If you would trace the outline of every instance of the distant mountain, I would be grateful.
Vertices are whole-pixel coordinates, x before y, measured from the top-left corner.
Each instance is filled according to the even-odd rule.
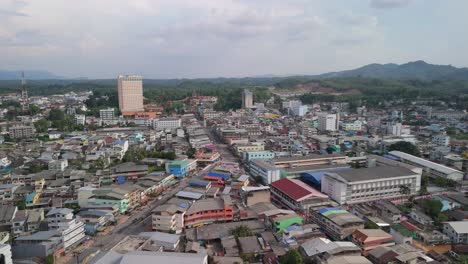
[[[58,79],[64,79],[64,77],[56,75],[47,71],[33,70],[25,70],[24,72],[26,80],[37,80]],[[20,80],[21,78],[22,71],[14,71],[0,70],[0,80]]]
[[[424,61],[416,61],[403,64],[370,64],[356,69],[322,74],[313,77],[322,78],[332,78],[355,77],[359,77],[381,79],[408,80],[445,80],[449,79],[468,80],[468,68],[459,68],[448,65],[436,65],[427,63]]]

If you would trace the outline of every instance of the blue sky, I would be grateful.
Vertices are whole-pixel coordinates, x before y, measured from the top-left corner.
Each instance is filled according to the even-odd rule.
[[[28,69],[48,70],[57,74],[70,77],[112,78],[121,73],[137,73],[149,78],[237,77],[242,76],[305,74],[312,74],[349,69],[372,63],[403,63],[422,59],[435,64],[450,64],[461,67],[468,66],[468,55],[466,51],[468,20],[466,13],[468,1],[464,0],[215,0],[81,0],[77,1],[61,0],[1,0],[0,8],[0,68],[9,70]]]

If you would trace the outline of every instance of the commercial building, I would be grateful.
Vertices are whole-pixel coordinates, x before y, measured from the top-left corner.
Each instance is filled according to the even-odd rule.
[[[358,217],[341,208],[323,208],[316,211],[312,214],[312,220],[318,225],[331,237],[338,240],[342,240],[346,238],[352,234],[355,230],[364,228],[364,221]]]
[[[403,162],[423,169],[423,175],[427,175],[434,178],[438,177],[442,177],[448,179],[456,181],[461,181],[463,178],[463,172],[446,166],[429,161],[403,152],[397,151],[392,151],[388,153]]]
[[[194,202],[186,212],[184,216],[184,225],[186,228],[199,226],[216,222],[222,222],[231,221],[234,219],[233,212],[233,205],[230,196],[224,196],[221,198],[213,198],[201,200]]]
[[[243,153],[243,156],[244,160],[249,161],[256,159],[272,159],[276,156],[275,155],[273,152],[269,151],[247,151]]]
[[[396,198],[409,195],[415,195],[420,189],[421,179],[421,175],[403,167],[383,167],[366,168],[349,170],[336,171],[332,173],[326,173],[322,178],[321,191],[337,202],[341,205]],[[407,186],[407,193],[402,192],[402,186]]]
[[[320,113],[318,115],[318,130],[323,132],[328,131],[334,131],[338,130],[338,127],[339,119],[337,115],[338,114]]]
[[[297,179],[291,179],[285,178],[271,183],[271,188],[272,200],[281,206],[286,207],[292,210],[307,210],[311,207],[319,205],[329,205],[329,201],[328,196],[314,189],[303,182]]]
[[[244,109],[248,109],[253,107],[253,93],[246,89],[244,89],[242,93],[242,108]]]
[[[86,116],[82,114],[76,114],[75,117],[75,123],[76,125],[80,125],[84,126],[86,122]]]
[[[10,127],[9,132],[10,137],[14,139],[23,139],[32,138],[35,134],[35,130],[34,126],[30,125],[18,125]]]
[[[300,246],[299,251],[305,258],[310,259],[316,261],[313,263],[322,263],[320,262],[333,257],[334,256],[346,255],[361,256],[361,249],[351,242],[347,241],[332,241],[326,238],[315,238],[307,241]],[[360,262],[352,262],[355,263],[362,263]]]
[[[108,108],[106,109],[102,109],[99,111],[101,120],[105,121],[114,120],[115,116],[115,109],[113,108]]]
[[[280,169],[276,168],[276,167],[265,160],[259,159],[254,159],[249,162],[249,168],[251,176],[255,179],[256,179],[260,180],[263,184],[267,185],[271,183],[280,179]]]
[[[187,159],[185,160],[176,160],[168,162],[167,161],[165,165],[166,167],[166,172],[172,174],[177,178],[182,178],[187,176],[190,172],[195,170],[197,167],[197,160]]]
[[[185,213],[190,206],[190,203],[181,199],[173,198],[166,203],[155,208],[152,213],[152,230],[156,230],[160,231],[181,233],[184,227],[184,217]]]
[[[57,230],[61,237],[64,249],[66,250],[80,242],[85,238],[85,234],[84,223],[76,221],[73,217],[73,210],[65,208],[60,208],[56,209],[54,208],[47,213],[47,219],[49,230]]]
[[[443,223],[443,233],[449,237],[451,241],[455,244],[468,244],[468,221],[457,221],[455,222],[447,222]]]
[[[160,130],[171,129],[173,129],[178,128],[182,126],[182,123],[180,118],[175,118],[170,117],[166,118],[161,118],[153,120],[153,128]]]
[[[123,114],[127,113],[136,112],[144,112],[143,99],[143,87],[142,76],[134,75],[118,75],[118,91],[119,109]]]
[[[56,255],[63,251],[63,245],[62,238],[57,230],[52,230],[48,231],[40,231],[35,233],[31,235],[17,237],[14,244],[12,248],[13,258],[31,258],[40,257],[44,258],[50,255]]]

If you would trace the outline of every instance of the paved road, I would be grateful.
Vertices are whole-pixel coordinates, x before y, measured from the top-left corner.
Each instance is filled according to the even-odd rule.
[[[180,181],[178,185],[168,190],[161,197],[161,199],[152,201],[140,211],[134,211],[129,219],[125,222],[116,227],[108,234],[94,238],[95,242],[91,246],[80,253],[78,259],[79,263],[87,263],[90,259],[86,259],[98,251],[108,251],[129,235],[135,235],[146,231],[150,231],[151,223],[151,213],[156,207],[165,203],[170,199],[178,192],[185,188],[188,184],[184,181]],[[212,166],[207,166],[192,177],[196,178],[200,178],[207,173],[208,170],[212,168]]]

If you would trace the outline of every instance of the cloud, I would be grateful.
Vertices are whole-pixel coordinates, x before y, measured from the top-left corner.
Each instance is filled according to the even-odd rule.
[[[371,0],[370,5],[371,7],[376,8],[386,9],[391,8],[398,8],[407,6],[412,1],[410,0]]]

